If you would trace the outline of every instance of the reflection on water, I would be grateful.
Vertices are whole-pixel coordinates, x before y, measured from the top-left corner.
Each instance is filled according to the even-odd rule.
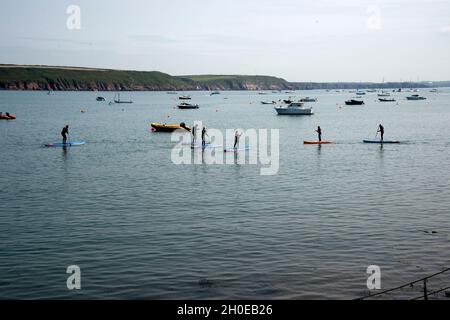
[[[0,298],[171,298],[190,299],[213,298],[354,298],[366,294],[366,267],[371,264],[379,265],[383,273],[383,287],[388,288],[440,270],[449,263],[448,238],[450,231],[450,161],[448,129],[450,90],[423,101],[404,101],[401,109],[367,100],[364,108],[334,107],[349,98],[348,93],[302,92],[296,96],[318,96],[314,116],[306,118],[276,116],[273,107],[260,106],[258,93],[233,92],[211,97],[201,93],[190,93],[201,109],[191,112],[180,112],[166,93],[129,93],[136,104],[124,109],[97,103],[95,93],[80,93],[0,92],[0,104],[19,116],[16,122],[0,123],[0,164],[9,173],[0,175],[1,197],[0,207],[1,279]],[[211,154],[199,150],[187,151],[200,165],[174,165],[171,160],[172,143],[168,134],[148,132],[149,123],[169,120],[175,123],[203,120],[209,127],[224,130],[230,128],[280,129],[280,171],[276,176],[260,176],[260,165],[240,164],[246,153],[221,154],[231,165],[208,165]],[[86,146],[63,149],[41,148],[42,144],[59,139],[59,128],[70,123],[72,138],[87,141]],[[364,145],[361,140],[371,136],[378,123],[383,123],[390,138],[411,143],[396,145]],[[83,277],[83,291],[76,295],[65,289],[66,267],[79,263]],[[317,122],[334,133],[329,138],[337,144],[307,148],[300,142],[314,135]],[[204,289],[197,285],[202,278],[215,284]],[[88,114],[79,114],[80,106],[90,109]],[[276,101],[285,97],[280,94],[269,98]],[[437,230],[435,234],[416,231]]]

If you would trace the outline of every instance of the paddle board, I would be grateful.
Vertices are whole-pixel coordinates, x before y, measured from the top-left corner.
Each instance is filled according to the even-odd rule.
[[[184,142],[180,145],[187,146],[192,146],[192,143],[188,142]],[[200,143],[196,143],[195,145],[200,145],[201,147],[201,140]],[[207,141],[206,145],[210,145],[212,143],[208,142]]]
[[[313,144],[317,145],[324,144],[332,144],[332,142],[330,141],[304,141],[304,144]]]
[[[46,144],[45,147],[65,147],[80,146],[85,144],[85,142],[83,141],[76,141],[72,142],[62,143]]]
[[[224,152],[234,152],[245,151],[250,150],[250,146],[244,146],[246,147],[238,148],[229,148],[224,150]]]
[[[205,146],[200,145],[196,145],[192,146],[191,144],[191,149],[211,149],[223,147],[220,145],[206,144]]]
[[[384,140],[385,141],[377,140],[363,140],[364,143],[381,144],[396,144],[400,143],[400,141],[396,141]]]

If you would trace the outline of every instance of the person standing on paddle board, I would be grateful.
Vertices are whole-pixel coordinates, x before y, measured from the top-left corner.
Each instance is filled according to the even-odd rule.
[[[235,132],[235,136],[234,149],[236,149],[239,145],[239,140],[242,134],[238,134],[240,133],[236,130]]]
[[[321,142],[322,140],[322,131],[320,126],[319,125],[316,131],[318,134],[318,141]]]
[[[69,133],[69,125],[67,125],[62,129],[61,134],[63,138],[63,144],[66,144],[67,142],[67,136]]]
[[[196,142],[197,136],[197,130],[198,126],[199,125],[195,124],[192,130],[192,146],[194,146]]]
[[[377,133],[379,132],[381,136],[381,141],[384,141],[384,128],[380,123]]]
[[[206,127],[203,127],[202,132],[202,147],[204,148],[206,145],[206,136],[208,136],[207,132]]]

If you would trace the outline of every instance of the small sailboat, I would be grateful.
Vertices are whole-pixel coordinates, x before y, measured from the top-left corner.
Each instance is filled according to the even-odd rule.
[[[114,98],[114,102],[117,104],[131,104],[134,102],[130,100],[121,100],[120,97],[120,93],[118,93],[118,98],[116,98],[118,99]]]

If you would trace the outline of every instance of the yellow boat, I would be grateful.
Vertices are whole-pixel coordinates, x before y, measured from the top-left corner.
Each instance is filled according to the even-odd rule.
[[[172,132],[179,129],[183,129],[188,131],[192,130],[183,123],[177,124],[165,124],[155,123],[151,123],[151,127],[155,130],[153,131],[164,132]]]

